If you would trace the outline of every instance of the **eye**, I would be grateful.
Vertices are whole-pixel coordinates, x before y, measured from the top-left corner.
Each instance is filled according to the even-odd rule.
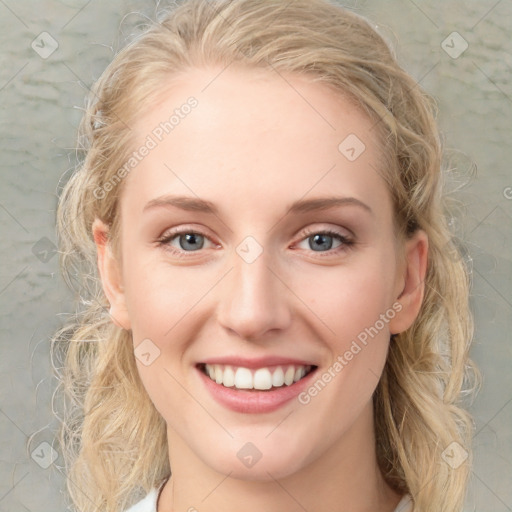
[[[186,227],[171,231],[165,234],[157,240],[158,245],[178,256],[188,253],[197,252],[205,248],[205,243],[210,243],[212,247],[216,246],[206,235],[192,229]],[[356,242],[342,233],[328,229],[326,230],[310,230],[304,233],[299,245],[307,243],[305,250],[310,250],[314,252],[331,254],[348,250]]]
[[[185,252],[195,252],[204,248],[206,240],[207,241],[211,242],[206,235],[190,229],[186,229],[186,228],[167,233],[157,241],[159,245],[163,246],[172,252],[178,254]]]
[[[305,248],[311,250],[314,252],[323,252],[336,253],[347,249],[354,245],[355,242],[342,233],[332,230],[323,230],[319,231],[309,231],[305,233],[306,238],[302,239],[301,243],[307,243],[309,247]],[[336,240],[338,241],[338,245],[333,250],[333,245]]]

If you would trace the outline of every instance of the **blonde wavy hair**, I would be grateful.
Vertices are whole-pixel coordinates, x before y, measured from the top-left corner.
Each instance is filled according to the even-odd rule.
[[[436,122],[436,102],[399,66],[389,45],[363,17],[325,0],[186,0],[166,11],[139,36],[118,53],[93,88],[80,128],[79,145],[85,156],[61,191],[57,215],[61,268],[67,283],[76,291],[79,305],[72,321],[52,338],[52,360],[63,396],[63,414],[59,440],[66,464],[67,488],[76,510],[117,512],[126,508],[170,475],[165,422],[154,407],[140,379],[135,362],[131,333],[113,325],[98,275],[96,248],[90,227],[97,216],[110,226],[109,241],[118,255],[119,209],[122,181],[103,198],[94,192],[115,181],[117,173],[134,149],[129,126],[153,101],[175,75],[203,65],[233,65],[300,74],[332,88],[350,99],[372,119],[384,149],[383,171],[393,202],[397,237],[405,238],[422,228],[429,237],[428,263],[423,304],[415,323],[406,331],[392,337],[386,364],[374,395],[376,446],[379,466],[387,482],[400,494],[411,493],[415,512],[455,512],[462,511],[472,463],[471,445],[474,425],[464,400],[479,387],[480,374],[468,356],[474,328],[469,307],[470,271],[456,246],[447,221],[447,198],[443,192],[443,149]],[[458,468],[448,462],[446,448],[467,451],[468,459]]]

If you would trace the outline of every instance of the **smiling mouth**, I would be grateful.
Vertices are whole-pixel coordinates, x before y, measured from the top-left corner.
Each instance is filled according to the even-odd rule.
[[[214,382],[227,388],[249,391],[270,391],[294,384],[316,370],[317,366],[313,365],[303,365],[295,364],[279,365],[254,369],[229,365],[198,363],[197,368]]]

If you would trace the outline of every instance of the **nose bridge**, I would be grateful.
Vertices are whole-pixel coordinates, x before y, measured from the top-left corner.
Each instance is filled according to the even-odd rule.
[[[263,335],[268,330],[284,328],[289,320],[290,314],[287,299],[286,288],[277,276],[274,269],[270,251],[266,251],[253,237],[247,237],[236,249],[233,255],[232,262],[233,269],[229,274],[227,282],[223,288],[219,304],[218,316],[220,322],[225,328],[237,332],[240,337],[247,338],[256,338]]]

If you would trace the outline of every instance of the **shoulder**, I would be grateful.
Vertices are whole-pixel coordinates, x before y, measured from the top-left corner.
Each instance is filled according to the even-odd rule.
[[[396,507],[394,512],[413,512],[413,503],[410,495],[408,494],[407,494],[403,496],[401,500]]]

